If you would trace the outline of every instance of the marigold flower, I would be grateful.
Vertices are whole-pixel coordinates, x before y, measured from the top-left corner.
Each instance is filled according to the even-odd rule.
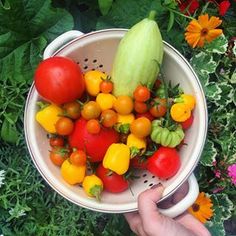
[[[236,163],[234,164],[230,166],[229,166],[227,170],[228,170],[228,174],[230,178],[231,176],[231,180],[234,185],[236,185]]]
[[[217,17],[213,16],[209,18],[208,14],[204,14],[206,15],[200,15],[197,20],[195,19],[190,22],[186,29],[185,38],[189,45],[194,48],[197,46],[199,47],[203,47],[205,42],[205,41],[210,42],[222,34],[222,30],[220,29],[215,29],[223,22]]]
[[[193,205],[188,209],[189,213],[190,213],[194,216],[200,221],[203,223],[207,223],[205,222],[210,219],[213,215],[213,213],[212,206],[213,206],[212,202],[210,198],[206,196],[204,192],[201,192],[198,196],[198,197]]]

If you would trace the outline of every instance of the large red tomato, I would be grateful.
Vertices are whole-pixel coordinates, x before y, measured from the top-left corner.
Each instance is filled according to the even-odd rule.
[[[73,101],[81,97],[85,89],[85,85],[83,75],[81,70],[79,66],[72,60],[68,58],[56,56],[46,59],[40,63],[36,69],[34,77],[35,86],[39,94],[46,100],[57,104],[61,104]]]
[[[100,132],[97,134],[93,134],[89,133],[86,126],[87,122],[85,119],[81,118],[75,122],[75,124],[74,129],[72,133],[69,137],[69,143],[72,148],[75,147],[78,149],[81,149],[85,151],[88,156],[88,159],[92,162],[97,162],[102,161],[105,154],[109,146],[113,143],[117,143],[119,140],[119,135],[114,129],[102,127],[101,128]]]
[[[148,171],[149,171],[154,175],[160,178],[165,179],[169,178],[175,175],[179,169],[180,167],[180,158],[178,153],[176,149],[174,148],[164,147],[160,147],[149,159],[148,157],[147,167]]]
[[[103,167],[102,162],[98,167],[96,171],[97,176],[102,180],[104,187],[105,190],[113,193],[117,193],[125,191],[129,186],[129,182],[125,179],[123,175],[119,175],[114,172],[110,171],[110,170]]]

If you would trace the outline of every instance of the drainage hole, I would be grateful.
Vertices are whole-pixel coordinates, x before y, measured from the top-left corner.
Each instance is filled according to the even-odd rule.
[[[147,183],[148,181],[149,180],[145,180],[144,183]]]
[[[95,59],[94,58],[93,63],[96,63],[98,61]]]
[[[153,183],[151,183],[150,182],[149,187],[152,187],[153,185]]]
[[[155,178],[155,176],[152,176],[152,178]]]
[[[100,63],[99,68],[102,68],[104,66],[101,64]]]
[[[146,177],[147,175],[148,174],[143,174],[143,177]]]
[[[86,58],[85,57],[84,62],[87,62],[88,60],[88,58]]]
[[[84,70],[88,69],[88,66],[84,66],[83,68]]]

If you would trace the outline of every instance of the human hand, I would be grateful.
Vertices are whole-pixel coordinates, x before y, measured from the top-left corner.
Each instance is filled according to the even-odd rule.
[[[138,212],[133,212],[124,214],[125,217],[130,227],[133,232],[140,236],[209,236],[211,235],[204,225],[199,221],[187,212],[173,219],[163,215],[159,212],[157,207],[156,202],[160,199],[164,189],[162,186],[155,186],[151,189],[149,189],[140,194],[138,198]],[[166,206],[170,206],[179,201],[184,195],[188,186],[185,184],[176,192],[169,200],[163,203],[159,205]]]

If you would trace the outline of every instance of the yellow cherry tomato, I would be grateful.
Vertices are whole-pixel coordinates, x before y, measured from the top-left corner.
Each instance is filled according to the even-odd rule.
[[[179,122],[183,122],[187,120],[191,115],[191,110],[189,106],[183,103],[176,103],[171,106],[170,113],[173,120]]]
[[[90,197],[96,197],[97,200],[100,200],[101,193],[103,190],[103,184],[102,180],[98,177],[96,175],[92,174],[93,175],[86,176],[83,181],[82,186],[86,194]]]
[[[119,95],[114,103],[114,108],[117,112],[118,113],[122,115],[127,115],[131,113],[134,107],[134,103],[131,97],[126,95],[121,95],[120,97]]]
[[[68,183],[72,185],[82,183],[83,180],[85,176],[86,166],[84,165],[79,166],[72,164],[68,159],[64,161],[61,167],[61,173],[64,180]]]
[[[100,91],[100,85],[104,79],[105,80],[107,77],[108,76],[104,73],[100,71],[96,70],[92,71],[89,71],[84,74],[85,83],[86,91],[87,91],[89,95],[93,96],[97,96],[97,95]]]
[[[195,106],[196,102],[196,100],[194,96],[190,94],[181,94],[180,97],[176,98],[174,101],[174,102],[179,103],[183,103],[189,106],[190,110],[193,110]]]
[[[135,119],[135,117],[133,113],[129,113],[131,114],[125,115],[118,114],[117,119],[117,123],[120,124],[131,124]]]
[[[99,105],[102,111],[110,109],[112,109],[115,101],[116,101],[116,97],[111,94],[107,93],[99,93],[96,98],[96,101]]]
[[[145,117],[141,117],[136,119],[131,123],[130,128],[131,133],[140,138],[143,138],[148,136],[151,132],[151,121],[147,118]]]

